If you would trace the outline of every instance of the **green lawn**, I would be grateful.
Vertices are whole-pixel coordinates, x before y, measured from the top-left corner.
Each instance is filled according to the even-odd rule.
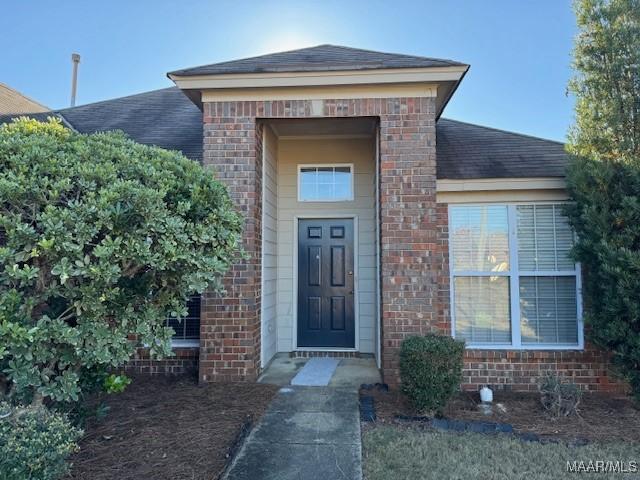
[[[640,444],[591,444],[580,447],[569,447],[563,444],[545,444],[526,442],[504,435],[485,435],[469,433],[464,434],[388,426],[379,426],[363,432],[364,470],[366,480],[388,480],[392,479],[415,480],[475,480],[532,480],[554,480],[562,478],[580,478],[586,475],[590,478],[640,478],[640,472],[624,475],[619,473],[610,475],[567,472],[567,461],[584,461],[586,465],[591,460],[617,461],[634,462],[640,467]]]

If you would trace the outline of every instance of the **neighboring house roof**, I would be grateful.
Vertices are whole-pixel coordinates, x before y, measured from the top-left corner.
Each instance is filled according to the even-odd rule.
[[[12,114],[33,113],[44,112],[49,111],[49,108],[33,100],[5,84],[0,83],[0,115]]]
[[[168,75],[184,76],[205,75],[258,73],[354,70],[439,67],[466,66],[465,64],[450,60],[381,52],[326,44],[312,47],[223,62],[178,70],[169,73]]]
[[[562,177],[568,160],[562,143],[447,119],[440,119],[436,125],[437,141],[437,175],[439,179],[523,178],[528,177]],[[54,112],[73,128],[82,133],[91,133],[97,131],[120,130],[126,132],[134,141],[180,151],[193,160],[201,161],[203,140],[202,113],[177,87],[163,89],[61,110]],[[49,114],[29,115],[44,120]],[[11,116],[0,117],[0,123],[9,121]]]

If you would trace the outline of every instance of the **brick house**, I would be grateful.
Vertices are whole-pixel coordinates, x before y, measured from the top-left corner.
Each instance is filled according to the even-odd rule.
[[[156,363],[140,355],[133,365],[148,372],[178,372],[196,367],[201,381],[255,380],[277,352],[292,352],[296,355],[373,355],[387,384],[398,384],[398,346],[409,335],[437,332],[466,340],[464,388],[477,389],[480,384],[524,390],[536,388],[535,379],[545,370],[558,370],[591,390],[614,390],[621,387],[608,377],[607,355],[585,344],[581,311],[580,269],[566,256],[574,238],[561,209],[567,198],[564,175],[567,158],[561,143],[441,118],[443,111],[470,66],[460,62],[325,45],[169,72],[175,87],[58,111],[67,124],[82,132],[122,129],[139,142],[175,149],[211,168],[228,189],[244,219],[244,247],[250,256],[228,272],[225,297],[207,293],[190,302],[190,315],[183,323],[175,323],[175,358]]]

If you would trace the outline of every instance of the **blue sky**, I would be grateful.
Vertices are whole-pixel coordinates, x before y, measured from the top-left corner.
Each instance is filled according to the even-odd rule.
[[[571,74],[571,48],[576,29],[570,0],[540,0],[332,1],[254,1],[154,0],[64,1],[34,0],[8,2],[3,5],[0,26],[4,42],[0,54],[0,80],[52,108],[68,107],[71,72],[70,54],[77,51],[82,57],[79,73],[78,105],[170,86],[165,72],[181,68],[325,43],[458,60],[471,64],[471,69],[444,113],[446,117],[563,141],[573,118],[573,98],[566,96],[566,86]]]

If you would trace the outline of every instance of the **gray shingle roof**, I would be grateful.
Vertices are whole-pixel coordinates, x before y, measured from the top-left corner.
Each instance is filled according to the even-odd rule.
[[[92,133],[100,131],[122,130],[137,142],[180,151],[189,158],[200,161],[202,157],[202,112],[176,86],[100,102],[29,116],[42,121],[53,114],[63,119],[67,125],[82,133]],[[8,121],[10,116],[0,116],[0,123]]]
[[[563,177],[568,158],[561,143],[447,119],[440,119],[437,124],[437,175],[439,179],[510,178],[517,177]],[[70,126],[83,133],[118,129],[124,131],[135,141],[181,151],[190,158],[199,162],[202,158],[202,112],[176,87],[164,89],[56,111]],[[43,120],[52,113],[30,114],[29,116]],[[9,121],[10,116],[0,117],[0,123]]]
[[[439,119],[436,133],[437,157],[437,175],[439,179],[507,178],[538,177],[564,177],[568,158],[562,143],[549,140],[448,119]]]
[[[92,133],[96,131],[122,130],[139,143],[155,145],[165,148],[182,151],[187,157],[197,160],[202,159],[202,112],[177,87],[171,87],[163,89],[62,110],[58,111],[75,129],[82,133]]]
[[[325,44],[307,48],[212,64],[177,70],[169,73],[168,75],[184,76],[226,74],[276,72],[334,71],[339,70],[358,70],[404,68],[467,66],[464,64],[450,60],[381,52]]]

